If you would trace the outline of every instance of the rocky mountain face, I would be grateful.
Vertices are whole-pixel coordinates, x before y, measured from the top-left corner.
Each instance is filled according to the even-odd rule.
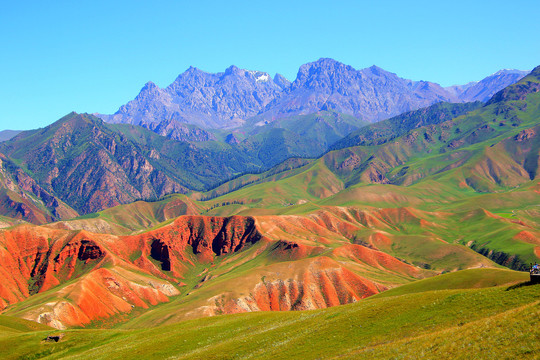
[[[267,73],[256,71],[243,70],[231,65],[224,73],[210,74],[193,67],[178,76],[176,80],[165,89],[161,89],[152,82],[146,84],[135,99],[122,107],[113,116],[99,115],[106,121],[116,123],[125,123],[136,124],[158,122],[171,119],[208,128],[234,127],[242,124],[245,119],[257,114],[265,106],[280,94],[283,86],[287,86],[287,81],[281,76],[276,76],[277,84]]]
[[[511,69],[503,69],[489,76],[478,82],[474,82],[461,86],[456,86],[445,88],[448,91],[453,92],[456,97],[461,101],[465,102],[476,101],[486,102],[497,92],[504,88],[517,82],[529,73],[528,71],[515,70]]]
[[[141,126],[150,130],[160,135],[174,140],[198,142],[216,140],[216,137],[211,133],[192,125],[175,120],[170,119],[159,122],[141,122]]]
[[[152,82],[146,84],[135,99],[124,105],[113,115],[99,115],[104,121],[115,123],[125,123],[141,125],[173,120],[206,128],[233,128],[241,126],[248,119],[257,115],[260,126],[280,118],[314,113],[318,111],[333,111],[353,116],[366,121],[374,122],[440,102],[458,102],[485,101],[498,91],[522,78],[528,72],[516,70],[502,70],[481,81],[444,88],[437,84],[427,81],[414,81],[401,78],[376,66],[360,70],[331,59],[323,59],[300,66],[296,80],[292,83],[278,73],[273,79],[267,73],[240,69],[232,65],[224,73],[211,74],[192,67],[182,74],[170,85],[162,90]],[[165,133],[157,126],[146,126],[160,133]]]
[[[46,128],[22,133],[11,140],[0,145],[5,158],[2,163],[2,174],[4,181],[0,183],[0,189],[25,197],[21,189],[25,191],[32,203],[38,203],[48,215],[44,219],[31,217],[28,209],[13,210],[6,215],[12,216],[13,211],[27,214],[22,218],[36,223],[40,223],[92,212],[141,199],[154,199],[172,193],[184,193],[189,189],[202,189],[248,168],[249,162],[244,160],[241,154],[235,156],[224,149],[200,149],[188,143],[167,139],[140,127],[109,125],[92,115],[72,113]],[[27,206],[25,202],[19,200],[15,207]],[[22,165],[17,168],[14,163]]]
[[[22,133],[10,141],[3,143],[2,150],[8,156],[22,163],[37,182],[49,193],[55,194],[81,213],[89,213],[144,197],[159,196],[172,192],[183,192],[187,189],[178,182],[157,168],[151,154],[144,153],[124,136],[113,132],[104,126],[102,121],[91,116],[72,113],[53,124],[43,129]]]
[[[54,221],[63,218],[69,218],[77,216],[77,212],[42,187],[30,176],[12,161],[4,155],[0,153],[0,207],[2,210],[1,214],[10,218],[21,219],[36,223],[42,223]]]
[[[301,66],[296,79],[281,97],[277,99],[265,109],[263,116],[267,118],[282,118],[290,115],[307,114],[322,110],[330,110],[355,116],[355,117],[373,122],[414,109],[427,106],[436,102],[454,100],[443,88],[436,84],[422,81],[416,82],[400,78],[396,75],[375,66],[361,70],[357,70],[349,66],[331,59],[321,59],[315,62],[309,63]]]

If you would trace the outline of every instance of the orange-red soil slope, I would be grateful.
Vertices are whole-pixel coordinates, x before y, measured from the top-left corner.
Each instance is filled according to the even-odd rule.
[[[395,239],[381,229],[395,229],[404,216],[410,222],[416,219],[415,212],[407,209],[367,212],[344,208],[334,208],[305,216],[220,217],[200,216],[181,216],[164,226],[139,234],[120,236],[23,224],[0,232],[0,307],[9,313],[59,328],[82,326],[98,321],[102,324],[126,320],[133,311],[140,313],[151,306],[173,301],[173,312],[168,319],[250,311],[313,309],[349,303],[377,293],[389,287],[436,273],[401,261],[388,253]],[[470,251],[467,255],[489,267],[488,260]],[[360,241],[355,237],[360,231],[363,235]],[[446,244],[434,239],[440,247]]]

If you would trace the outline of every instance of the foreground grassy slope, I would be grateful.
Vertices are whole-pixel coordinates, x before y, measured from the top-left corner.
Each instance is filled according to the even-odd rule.
[[[52,331],[53,329],[45,325],[31,321],[15,317],[0,315],[0,336],[5,335],[9,333],[17,333],[37,331]]]
[[[420,280],[404,285],[395,288],[373,296],[369,299],[374,299],[388,297],[438,290],[484,288],[503,285],[509,283],[529,281],[529,273],[500,269],[469,269],[453,273],[443,274],[438,276]]]
[[[368,299],[353,304],[321,310],[296,312],[265,312],[220,316],[139,330],[64,330],[65,338],[59,343],[42,343],[43,339],[52,332],[46,331],[20,334],[10,333],[0,338],[0,354],[7,359],[26,357],[116,359],[144,358],[215,359],[250,358],[258,359],[321,358],[402,358],[426,357],[446,359],[465,358],[534,358],[540,346],[537,340],[540,332],[536,324],[540,317],[537,305],[540,294],[540,286],[501,286],[477,289],[429,290],[430,284],[423,293],[409,293],[405,291],[403,295]],[[450,275],[458,278],[436,277],[437,281],[459,283],[463,277],[465,288],[475,277],[482,278],[486,270],[479,269],[464,275],[459,272]],[[503,278],[512,278],[504,273]]]

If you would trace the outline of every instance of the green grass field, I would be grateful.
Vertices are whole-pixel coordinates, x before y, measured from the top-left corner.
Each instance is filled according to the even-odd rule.
[[[477,269],[444,275],[410,284],[353,304],[320,310],[295,312],[262,312],[219,316],[136,330],[77,330],[55,331],[24,326],[16,332],[2,329],[19,327],[8,317],[0,317],[0,356],[4,359],[68,358],[73,359],[124,359],[157,358],[192,359],[280,359],[301,358],[305,359],[336,358],[440,358],[444,359],[471,358],[487,359],[492,358],[535,359],[540,348],[538,321],[540,317],[538,305],[540,297],[540,285],[530,286],[522,280],[527,276],[507,270]],[[58,343],[43,342],[48,334],[64,333],[64,338]]]

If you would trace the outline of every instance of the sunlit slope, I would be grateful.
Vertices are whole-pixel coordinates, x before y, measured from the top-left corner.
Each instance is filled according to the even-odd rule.
[[[330,152],[318,160],[293,170],[282,171],[276,176],[254,177],[246,188],[224,196],[223,200],[236,199],[251,207],[281,206],[333,195],[350,186],[375,183],[408,186],[428,181],[436,181],[442,185],[452,188],[463,197],[477,193],[507,191],[531,181],[537,177],[539,144],[540,94],[532,92],[521,100],[510,100],[492,104],[440,124],[417,128],[398,138],[375,145],[354,146]],[[255,193],[271,193],[276,193],[275,200],[267,196],[255,197]],[[205,197],[218,195],[218,193],[210,193]],[[290,187],[298,190],[289,192]],[[286,197],[279,195],[286,192]]]
[[[444,274],[429,278],[420,280],[394,288],[374,296],[370,299],[376,299],[386,297],[399,296],[409,294],[439,290],[464,289],[485,288],[510,284],[525,282],[529,280],[529,274],[525,272],[519,272],[510,270],[509,269],[471,269],[450,273]]]
[[[47,333],[41,332],[22,335],[13,334],[0,339],[0,348],[4,350],[4,358],[13,358],[46,352],[52,358],[141,358],[218,359],[247,357],[260,359],[317,358],[352,358],[433,357],[446,359],[503,357],[525,359],[534,357],[539,348],[537,338],[540,332],[535,324],[540,316],[537,299],[540,295],[540,286],[505,286],[489,288],[427,291],[359,301],[355,304],[314,311],[288,312],[265,312],[220,316],[137,330],[66,330],[62,342],[52,345],[41,342]],[[452,282],[451,276],[462,276],[458,272],[447,276],[444,280]]]
[[[349,134],[331,146],[331,150],[340,149],[353,146],[364,145],[373,145],[385,143],[392,139],[398,138],[413,129],[428,125],[435,125],[452,119],[481,107],[484,104],[478,101],[470,103],[450,103],[440,102],[425,108],[404,113],[386,120],[380,121],[360,129]]]
[[[152,202],[139,201],[125,205],[121,205],[104,210],[100,212],[83,216],[65,221],[62,221],[47,225],[51,227],[74,230],[81,229],[91,231],[97,233],[104,233],[122,235],[144,230],[158,225],[164,222],[183,215],[197,215],[204,209],[202,205],[181,194],[173,194],[156,201]]]
[[[50,331],[54,330],[54,329],[42,324],[36,322],[23,319],[15,317],[0,315],[0,337],[7,335],[9,333],[23,333],[35,331]]]
[[[497,267],[495,263],[465,246],[441,240],[433,232],[445,215],[408,208],[387,209],[346,207],[320,207],[317,211],[301,215],[234,216],[230,217],[182,216],[162,223],[147,231],[122,236],[26,225],[6,230],[1,235],[2,273],[5,279],[0,292],[2,304],[8,314],[35,320],[59,328],[78,326],[109,326],[132,319],[131,325],[142,327],[217,314],[273,310],[299,310],[323,308],[350,303],[393,287],[443,272],[480,267]]]
[[[439,218],[429,230],[419,226],[402,231],[400,235],[432,236],[446,242],[462,244],[473,248],[500,263],[518,269],[538,259],[540,240],[537,206],[540,202],[540,192],[538,186],[538,171],[540,144],[540,97],[539,88],[540,69],[535,69],[531,74],[503,91],[485,106],[450,120],[417,128],[397,138],[377,138],[377,144],[359,145],[330,152],[321,158],[293,169],[284,169],[276,174],[255,178],[246,186],[234,192],[203,202],[210,214],[308,214],[328,206],[341,206],[362,208],[412,208],[439,214]]]

